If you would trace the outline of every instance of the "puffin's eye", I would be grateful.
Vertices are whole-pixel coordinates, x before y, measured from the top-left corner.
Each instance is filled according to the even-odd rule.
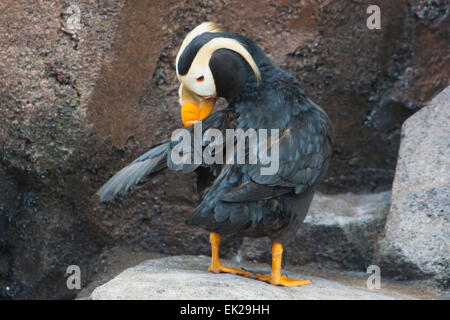
[[[201,82],[205,81],[204,80],[204,76],[202,75],[198,77],[197,76],[196,81]]]

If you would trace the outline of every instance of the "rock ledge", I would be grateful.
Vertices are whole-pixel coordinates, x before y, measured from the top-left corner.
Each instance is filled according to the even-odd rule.
[[[103,300],[107,299],[118,300],[174,299],[178,300],[185,299],[193,300],[252,299],[258,300],[265,299],[281,299],[285,300],[302,299],[390,299],[405,298],[382,293],[375,290],[370,290],[362,286],[350,285],[309,275],[289,273],[289,276],[312,280],[312,284],[307,286],[292,288],[276,287],[257,280],[229,274],[213,274],[206,271],[209,264],[209,258],[204,256],[175,256],[164,258],[147,260],[134,267],[127,269],[112,280],[96,288],[91,295],[90,299],[97,300]],[[268,266],[244,263],[240,266],[255,272],[266,273],[270,270]],[[231,261],[224,261],[224,264],[231,266],[239,266]]]

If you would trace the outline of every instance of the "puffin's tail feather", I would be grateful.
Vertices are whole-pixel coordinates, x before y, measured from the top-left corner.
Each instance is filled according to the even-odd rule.
[[[113,200],[117,194],[123,195],[130,189],[141,183],[145,182],[150,174],[157,172],[167,167],[167,152],[169,149],[169,142],[165,142],[153,148],[119,171],[100,188],[97,192],[101,202]]]

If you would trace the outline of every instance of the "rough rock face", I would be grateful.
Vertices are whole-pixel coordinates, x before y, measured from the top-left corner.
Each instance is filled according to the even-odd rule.
[[[86,118],[87,104],[96,86],[103,63],[112,63],[112,45],[119,14],[123,5],[120,1],[106,3],[101,0],[97,6],[89,5],[87,1],[79,3],[82,27],[75,35],[62,31],[70,15],[65,13],[72,1],[1,1],[0,8],[0,189],[0,297],[41,298],[69,297],[75,294],[66,288],[64,274],[67,267],[73,264],[82,266],[84,282],[96,266],[96,256],[105,240],[99,231],[93,228],[84,205],[92,190],[89,186],[97,168],[95,153],[102,152],[99,143],[90,139],[92,125]]]
[[[172,257],[152,260],[148,260],[134,267],[127,269],[112,280],[94,290],[90,298],[94,300],[119,300],[174,299],[215,300],[219,299],[234,300],[250,299],[254,300],[275,299],[285,300],[302,299],[386,299],[390,300],[398,297],[381,293],[374,290],[369,290],[363,286],[350,286],[337,282],[302,274],[288,273],[290,277],[312,280],[311,285],[294,288],[285,288],[270,285],[260,281],[229,274],[213,274],[206,271],[210,262],[208,257],[202,256],[174,256]],[[268,267],[263,268],[259,265],[244,265],[249,270],[265,273],[269,272]],[[233,265],[232,261],[223,261],[228,265]]]
[[[393,186],[392,203],[386,225],[385,236],[381,244],[379,259],[383,272],[407,278],[434,278],[445,286],[450,285],[450,130],[450,87],[442,91],[430,104],[415,114],[405,122],[402,128],[402,140],[400,148],[397,168]]]
[[[285,249],[284,254],[287,265],[303,265],[312,263],[321,268],[336,268],[348,270],[365,271],[369,265],[373,264],[379,238],[383,231],[386,218],[390,204],[390,191],[377,194],[364,194],[360,195],[354,194],[325,195],[319,194],[315,195],[308,215],[293,240]],[[252,239],[246,238],[240,249],[242,257],[246,260],[271,262],[271,243],[269,239]]]
[[[397,1],[382,5],[382,30],[366,29],[366,9],[373,1],[261,1],[251,0],[244,3],[232,1],[128,1],[123,0],[77,1],[80,11],[80,29],[69,33],[66,25],[75,12],[68,12],[71,1],[22,1],[6,0],[0,4],[0,191],[0,234],[0,296],[10,298],[73,297],[75,293],[66,289],[64,273],[68,265],[78,264],[83,272],[82,281],[87,281],[98,265],[98,254],[102,247],[122,242],[145,249],[170,254],[206,254],[209,250],[207,233],[184,225],[184,215],[195,206],[194,178],[166,173],[124,199],[112,204],[98,206],[94,193],[112,174],[181,124],[176,95],[178,86],[173,65],[178,46],[188,31],[204,20],[216,21],[228,30],[242,33],[257,41],[278,64],[298,77],[307,93],[329,113],[337,132],[338,149],[328,178],[321,187],[322,191],[339,192],[388,189],[392,180],[401,122],[448,83],[448,29],[440,27],[448,24],[448,7],[435,1]],[[228,256],[239,247],[240,240],[224,241],[223,254]]]

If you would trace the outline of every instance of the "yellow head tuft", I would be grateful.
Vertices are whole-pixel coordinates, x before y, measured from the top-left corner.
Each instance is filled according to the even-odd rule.
[[[212,22],[203,22],[195,28],[190,32],[188,34],[185,39],[184,39],[178,52],[176,58],[176,65],[178,69],[178,61],[180,56],[184,50],[195,37],[206,32],[223,32],[220,26]]]

